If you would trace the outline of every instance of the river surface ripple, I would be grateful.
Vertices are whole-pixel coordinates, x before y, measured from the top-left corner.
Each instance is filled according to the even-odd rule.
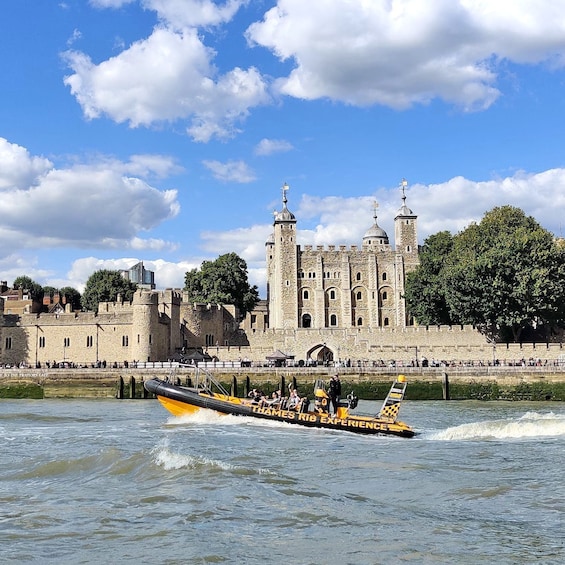
[[[206,564],[210,563],[381,564],[397,563],[564,564],[565,493],[563,463],[565,447],[565,403],[405,402],[400,417],[419,431],[414,439],[367,436],[254,421],[246,418],[195,415],[188,419],[172,418],[155,400],[0,400],[0,563],[121,563]],[[361,401],[357,413],[377,413],[380,404]]]

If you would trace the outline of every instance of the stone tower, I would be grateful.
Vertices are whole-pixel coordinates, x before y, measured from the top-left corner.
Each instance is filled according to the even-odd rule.
[[[297,328],[298,322],[297,254],[296,229],[296,218],[287,208],[287,193],[289,186],[285,183],[282,188],[283,198],[283,209],[274,215],[274,230],[272,236],[266,243],[267,261],[267,298],[269,306],[269,327],[277,329],[288,329]]]
[[[354,329],[358,331],[384,327],[405,327],[408,323],[404,299],[405,275],[418,265],[416,217],[406,205],[405,181],[402,183],[402,205],[395,218],[395,246],[391,245],[388,235],[378,224],[375,204],[374,223],[365,233],[361,245],[298,246],[296,240],[297,220],[287,207],[287,185],[283,185],[283,209],[275,214],[273,233],[266,242],[267,264],[267,293],[269,313],[269,327],[275,330],[301,329],[326,330]]]
[[[154,336],[152,332],[152,328],[157,328],[159,323],[158,300],[158,294],[144,289],[140,289],[135,292],[132,303],[133,316],[132,319],[132,327],[134,331],[132,336],[133,342],[131,345],[131,355],[134,360],[143,362],[156,360],[156,356],[152,355]]]
[[[397,301],[397,321],[398,325],[409,324],[410,321],[406,319],[406,307],[404,297],[406,275],[417,268],[419,262],[417,232],[417,217],[406,204],[406,196],[405,192],[408,184],[404,178],[401,183],[402,199],[402,204],[395,217],[395,242],[397,257],[397,269],[398,273],[397,290],[399,297]]]

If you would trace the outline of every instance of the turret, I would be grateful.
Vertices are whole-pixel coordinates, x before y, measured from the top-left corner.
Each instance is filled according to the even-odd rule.
[[[296,235],[296,218],[287,208],[287,193],[289,186],[285,183],[282,188],[283,198],[283,207],[281,211],[275,214],[274,223],[273,244],[267,243],[267,253],[272,249],[271,259],[268,263],[268,284],[269,316],[270,328],[295,328],[298,324],[297,252]]]

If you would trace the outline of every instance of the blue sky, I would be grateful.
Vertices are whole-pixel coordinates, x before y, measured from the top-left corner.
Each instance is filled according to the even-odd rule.
[[[183,287],[185,271],[233,250],[248,262],[250,280],[265,295],[264,244],[272,229],[273,210],[281,207],[281,185],[289,183],[289,207],[298,219],[298,244],[358,244],[373,221],[373,202],[378,201],[378,223],[394,239],[393,218],[401,203],[399,185],[403,177],[408,180],[407,203],[418,217],[420,241],[441,230],[460,231],[494,207],[508,204],[520,207],[557,236],[564,236],[565,184],[565,3],[548,0],[262,0],[215,2],[204,0],[4,0],[0,9],[0,279],[9,283],[24,274],[43,285],[83,287],[90,274],[101,268],[124,269],[141,260],[156,273],[157,287]]]

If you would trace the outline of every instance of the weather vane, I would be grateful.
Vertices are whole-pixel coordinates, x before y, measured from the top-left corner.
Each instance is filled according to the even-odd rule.
[[[408,185],[407,179],[403,178],[400,184],[402,192],[403,198],[405,198],[405,191]]]
[[[287,201],[286,193],[289,189],[290,188],[288,184],[285,182],[282,187],[283,198],[283,202],[286,203]]]

